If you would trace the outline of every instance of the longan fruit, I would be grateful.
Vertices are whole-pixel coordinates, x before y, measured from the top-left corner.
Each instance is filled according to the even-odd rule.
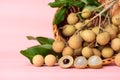
[[[74,35],[71,37],[70,38],[68,41],[69,46],[74,49],[78,49],[78,48],[82,47],[82,38],[78,35]]]
[[[66,25],[64,26],[62,31],[63,35],[68,37],[73,35],[76,30],[76,28],[72,25]]]
[[[93,54],[92,48],[88,47],[84,47],[82,50],[82,55],[87,58],[91,57]]]
[[[75,24],[75,27],[78,31],[78,29],[82,29],[80,28],[85,24],[81,22],[79,22]]]
[[[83,9],[81,15],[83,18],[89,18],[90,17],[92,12],[90,11],[92,10],[87,9]]]
[[[109,43],[110,39],[110,34],[107,32],[103,32],[99,34],[98,34],[96,38],[97,43],[99,43],[101,45],[105,45]]]
[[[102,56],[105,58],[111,58],[112,57],[114,53],[113,49],[109,47],[104,47],[106,48],[103,48],[102,52]]]
[[[87,27],[91,27],[92,25],[92,21],[91,23],[89,19],[86,19],[85,22],[86,25],[87,23]]]
[[[99,30],[100,30],[98,26],[97,26],[93,28],[92,29],[92,30],[96,35],[99,34]]]
[[[82,52],[82,47],[78,49],[76,49],[74,50],[74,54],[72,55],[77,56],[81,56],[82,55],[81,50]]]
[[[65,46],[65,43],[63,41],[59,41],[57,40],[53,42],[52,47],[55,52],[58,53],[62,52]]]
[[[120,49],[120,39],[118,38],[116,38],[111,41],[111,46],[114,51],[119,51]]]
[[[93,42],[94,41],[96,37],[95,33],[91,30],[84,30],[81,35],[83,36],[81,36],[83,39],[84,40],[87,42]]]
[[[45,59],[45,63],[47,66],[51,66],[55,65],[56,61],[57,60],[55,56],[51,54],[50,54],[46,56]]]
[[[72,25],[78,22],[79,19],[78,18],[76,14],[77,13],[70,13],[67,18],[67,20],[68,24]]]
[[[119,24],[120,26],[120,14],[116,15],[115,14],[112,18],[112,22],[113,24],[118,26]]]
[[[120,53],[118,53],[115,57],[115,64],[120,67]]]
[[[111,25],[107,25],[107,27],[105,27],[105,29],[108,33],[109,32],[111,39],[113,39],[117,36],[117,32],[113,29]]]
[[[96,48],[92,48],[93,52],[94,55],[101,56],[101,54],[100,50]]]
[[[72,56],[74,52],[74,50],[70,47],[68,46],[64,48],[62,54],[63,56],[68,55]]]
[[[44,63],[44,59],[42,55],[35,55],[32,60],[33,65],[37,67],[42,66]]]

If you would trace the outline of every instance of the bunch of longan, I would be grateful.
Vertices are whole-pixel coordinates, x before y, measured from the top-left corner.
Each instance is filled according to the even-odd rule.
[[[119,53],[120,49],[120,14],[112,16],[107,17],[107,20],[105,15],[98,20],[96,27],[91,19],[93,17],[93,13],[95,17],[96,16],[92,10],[85,8],[84,7],[81,11],[76,13],[72,12],[68,14],[66,21],[67,23],[59,29],[58,27],[58,29],[62,35],[61,36],[65,39],[64,41],[60,40],[55,40],[52,46],[54,51],[59,54],[62,54],[63,58],[62,56],[60,60],[59,58],[59,65],[64,68],[67,68],[74,65],[74,67],[79,68],[85,68],[88,66],[94,68],[98,68],[102,67],[103,62],[102,60],[110,58],[112,58]],[[78,15],[79,13],[82,18],[82,21],[78,16]],[[117,65],[119,64],[117,63],[116,63]],[[97,18],[99,18],[98,16]],[[117,62],[116,60],[115,62]],[[120,67],[120,64],[119,65]]]

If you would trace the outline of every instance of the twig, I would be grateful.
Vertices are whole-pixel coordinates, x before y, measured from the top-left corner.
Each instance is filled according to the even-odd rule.
[[[118,0],[113,0],[113,1],[109,6],[104,9],[98,14],[92,18],[91,18],[89,22],[81,26],[81,27],[81,29],[80,29],[79,29],[74,33],[76,34],[80,31],[82,31],[80,30],[82,29],[87,25],[96,18],[111,8]]]

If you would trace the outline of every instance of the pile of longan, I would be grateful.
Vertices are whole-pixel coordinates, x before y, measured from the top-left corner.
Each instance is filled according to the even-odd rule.
[[[120,14],[112,16],[113,17],[109,16],[106,21],[106,19],[105,17],[101,18],[101,23],[100,21],[99,23],[100,19],[98,20],[97,25],[94,25],[92,21],[89,20],[94,16],[91,14],[95,14],[89,9],[83,9],[79,14],[80,14],[83,20],[81,21],[77,15],[78,13],[76,13],[72,12],[68,14],[66,21],[67,23],[63,25],[65,26],[59,26],[61,27],[57,29],[60,31],[61,36],[65,39],[64,41],[60,40],[55,40],[52,46],[54,51],[59,54],[62,54],[62,57],[59,59],[58,64],[63,68],[68,68],[72,66],[73,66],[76,68],[85,68],[89,66],[89,67],[94,68],[101,68],[103,64],[103,60],[106,59],[115,57],[115,62],[119,67],[120,65]],[[117,57],[114,56],[118,55],[117,56]],[[84,25],[86,26],[83,26]]]

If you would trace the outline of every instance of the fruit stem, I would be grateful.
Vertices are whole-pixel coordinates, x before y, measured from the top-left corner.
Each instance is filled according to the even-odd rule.
[[[76,31],[75,34],[77,34],[87,25],[96,18],[111,8],[118,0],[113,0],[110,2],[113,2],[109,5],[107,6],[109,7],[104,8],[101,12],[92,18],[91,18],[89,22],[81,26],[81,28]]]

